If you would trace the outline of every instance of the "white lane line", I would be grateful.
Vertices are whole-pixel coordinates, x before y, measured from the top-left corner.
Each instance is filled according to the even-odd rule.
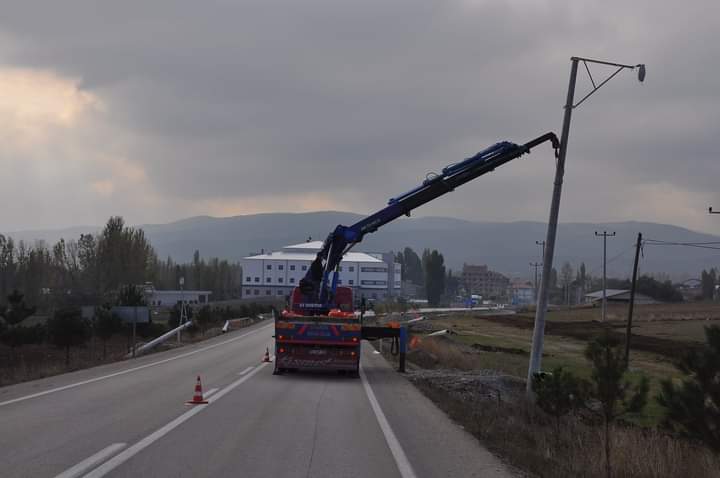
[[[117,372],[107,375],[59,387],[1,402],[0,406],[3,406],[22,401],[73,388],[111,378],[133,372],[183,358],[233,342],[273,326],[273,323],[231,339],[199,349],[155,362]]]
[[[208,401],[209,405],[196,405],[190,410],[186,412],[117,455],[83,477],[84,478],[99,478],[104,476],[164,436],[195,415],[199,413],[207,407],[243,383],[248,380],[258,372],[263,369],[265,364],[263,364],[213,395]]]
[[[254,368],[256,368],[253,366],[251,366],[238,373],[238,375],[244,375],[249,372]]]
[[[204,393],[203,398],[207,399],[208,397],[219,390],[218,388],[213,388]]]
[[[382,410],[368,381],[365,373],[361,365],[359,372],[362,383],[378,422],[383,433],[388,446],[394,458],[399,471],[402,478],[416,478],[415,473],[403,449],[391,428],[387,419]]]
[[[75,478],[79,476],[104,461],[109,457],[126,447],[126,443],[115,443],[98,452],[58,475],[54,478]]]

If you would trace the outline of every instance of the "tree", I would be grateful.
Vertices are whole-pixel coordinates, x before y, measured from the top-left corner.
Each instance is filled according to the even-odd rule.
[[[16,289],[11,294],[7,296],[7,305],[0,306],[0,317],[3,319],[0,322],[0,341],[11,348],[11,358],[14,367],[15,357],[15,349],[23,345],[42,342],[44,334],[44,329],[42,325],[26,326],[21,323],[36,312],[36,308],[27,306],[24,299],[24,295]]]
[[[211,309],[207,304],[198,310],[195,321],[200,329],[202,335],[204,335],[207,329],[214,319],[214,315]]]
[[[94,332],[97,337],[100,338],[103,344],[103,360],[105,360],[107,355],[107,341],[114,335],[122,331],[123,325],[121,318],[112,313],[108,308],[104,307],[96,308],[96,313],[97,317],[94,324]]]
[[[443,256],[436,250],[431,251],[428,249],[424,249],[422,262],[424,273],[424,279],[428,304],[432,306],[437,306],[445,289],[445,269]]]
[[[563,265],[561,269],[560,276],[561,283],[563,287],[565,294],[565,301],[568,306],[570,302],[570,286],[573,280],[573,275],[574,271],[570,263],[566,261]]]
[[[714,298],[715,286],[717,282],[717,273],[714,267],[707,271],[703,270],[701,274],[701,278],[702,298],[705,300],[713,300]]]
[[[117,305],[122,306],[135,307],[146,306],[147,304],[143,291],[141,288],[133,284],[126,284],[119,289],[117,299]]]
[[[64,348],[66,353],[65,360],[65,366],[68,367],[70,358],[70,348],[76,346],[81,346],[88,340],[90,333],[89,325],[86,320],[82,318],[80,310],[76,308],[64,308],[56,311],[52,318],[48,320],[47,325],[48,333],[51,343],[59,348]]]
[[[444,294],[451,300],[458,295],[460,287],[460,280],[457,276],[453,275],[452,269],[448,269],[447,274],[445,280],[445,289]]]
[[[705,327],[706,343],[702,350],[693,351],[681,359],[677,366],[687,377],[677,386],[669,379],[661,382],[661,391],[657,398],[658,403],[667,409],[665,425],[672,430],[692,439],[703,442],[716,452],[720,452],[720,326]]]
[[[533,389],[537,406],[555,419],[555,429],[556,439],[559,439],[561,418],[570,412],[582,406],[585,402],[585,396],[587,392],[587,383],[560,367],[556,367],[550,374],[536,374],[533,378]]]
[[[626,414],[641,412],[646,403],[649,387],[647,377],[642,377],[638,386],[633,386],[624,378],[627,370],[624,359],[624,351],[618,339],[612,336],[607,332],[590,343],[585,350],[585,357],[591,362],[592,368],[590,385],[588,389],[589,396],[599,402],[600,408],[599,413],[603,420],[604,428],[605,461],[607,478],[611,477],[611,452],[610,427],[613,421]]]
[[[402,261],[401,261],[403,276],[409,281],[416,285],[421,286],[425,284],[424,279],[424,272],[422,263],[420,257],[409,247],[405,247],[402,253]]]

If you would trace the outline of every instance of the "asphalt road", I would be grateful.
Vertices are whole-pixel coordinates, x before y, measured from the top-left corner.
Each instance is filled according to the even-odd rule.
[[[0,389],[0,476],[7,477],[205,477],[401,477],[493,477],[512,476],[510,470],[449,419],[365,344],[360,379],[328,374],[294,374],[272,376],[272,365],[259,362],[268,346],[272,349],[272,329],[267,322],[197,344],[136,359]],[[209,404],[188,406],[184,403],[192,397],[196,376],[200,374]]]

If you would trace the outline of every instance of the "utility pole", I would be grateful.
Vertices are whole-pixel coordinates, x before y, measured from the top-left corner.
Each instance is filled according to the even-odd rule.
[[[538,267],[542,266],[542,263],[535,262],[531,262],[529,265],[535,269],[534,284],[535,299],[537,302],[538,292]]]
[[[634,300],[636,288],[637,274],[639,260],[642,244],[642,233],[638,233],[634,262],[630,297],[628,317],[626,334],[625,355],[625,360],[626,368],[629,367],[629,356],[631,337],[632,318],[633,316]]]
[[[607,303],[606,290],[606,247],[607,237],[613,237],[617,234],[614,231],[610,234],[605,231],[601,234],[595,231],[595,237],[603,237],[603,276],[602,285],[603,289],[602,304],[602,322],[604,323],[606,320]]]
[[[544,258],[545,253],[545,249],[546,241],[537,241],[536,239],[535,244],[541,246],[542,250],[542,254],[541,258]]]
[[[532,385],[534,376],[540,369],[543,349],[545,320],[548,296],[548,283],[552,266],[557,229],[560,203],[569,135],[570,123],[573,110],[624,69],[638,69],[638,78],[641,82],[645,80],[646,71],[645,64],[629,65],[578,57],[571,57],[571,68],[563,121],[559,152],[558,153],[546,240],[546,245],[543,260],[543,274],[538,296],[526,386],[528,398],[533,399]],[[594,88],[580,100],[574,104],[574,98],[578,66],[580,62],[584,64]],[[588,63],[617,67],[616,71],[597,85],[590,72]]]
[[[181,304],[179,322],[178,326],[182,325],[185,321],[186,317],[186,311],[184,297],[184,292],[183,287],[185,282],[184,277],[179,277],[179,283],[181,294]],[[181,342],[181,330],[178,330],[177,335],[177,341],[179,345]]]

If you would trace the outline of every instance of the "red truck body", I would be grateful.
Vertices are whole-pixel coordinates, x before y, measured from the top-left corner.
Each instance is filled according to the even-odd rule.
[[[288,309],[284,310],[275,320],[275,373],[280,374],[286,371],[305,370],[318,370],[341,371],[357,374],[359,370],[360,348],[362,333],[361,318],[353,313],[352,289],[338,286],[335,297],[336,308],[328,310],[319,307],[319,304],[307,304],[302,302],[302,295],[297,287],[293,292]]]

